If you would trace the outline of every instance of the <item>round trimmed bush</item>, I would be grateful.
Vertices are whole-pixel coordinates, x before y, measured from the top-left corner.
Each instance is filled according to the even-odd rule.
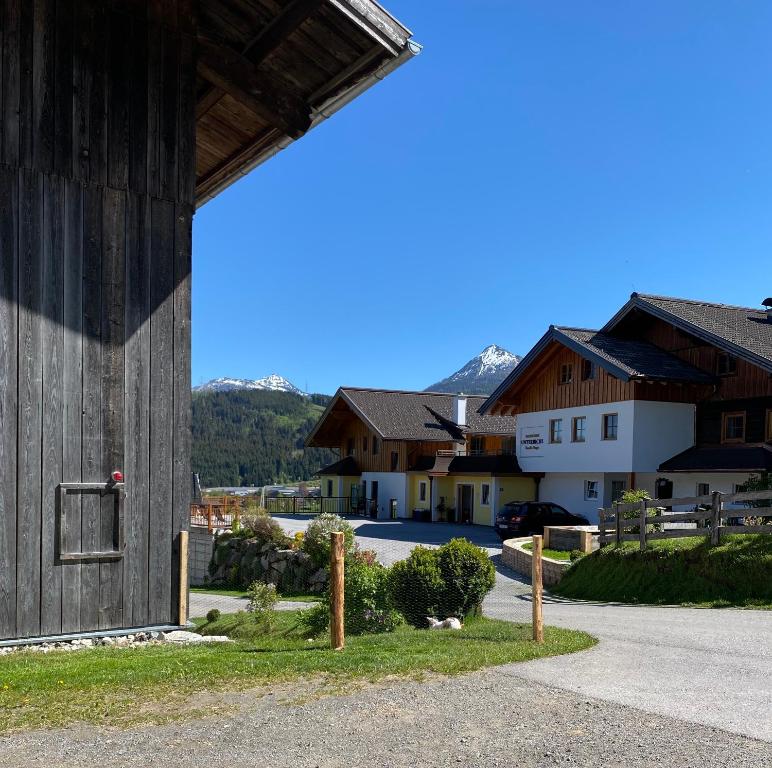
[[[443,581],[438,562],[436,550],[432,550],[419,546],[413,549],[407,560],[396,562],[390,569],[388,585],[391,602],[410,624],[417,627],[427,627],[427,616],[436,616],[439,608],[439,600],[443,590]]]
[[[487,553],[481,548],[464,538],[454,538],[436,551],[439,568],[443,583],[443,590],[438,602],[442,619],[451,616],[462,617],[479,612],[484,597],[493,588],[495,580],[495,569]]]

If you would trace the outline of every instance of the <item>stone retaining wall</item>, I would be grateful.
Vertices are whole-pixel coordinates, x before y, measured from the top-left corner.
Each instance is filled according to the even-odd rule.
[[[532,573],[532,552],[522,549],[522,545],[532,541],[531,537],[524,538],[512,539],[503,542],[502,549],[502,562],[507,566],[520,574],[530,578]],[[543,584],[547,587],[557,584],[570,566],[570,562],[558,561],[543,557],[542,562]]]

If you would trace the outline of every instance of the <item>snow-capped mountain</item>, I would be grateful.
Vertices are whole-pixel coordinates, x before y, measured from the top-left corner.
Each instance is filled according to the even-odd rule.
[[[491,394],[514,368],[522,358],[494,344],[487,347],[477,356],[473,358],[460,369],[448,377],[428,387],[426,391],[487,395]]]
[[[211,380],[203,384],[193,388],[193,391],[223,392],[237,390],[263,390],[287,392],[303,396],[309,396],[285,378],[277,374],[272,374],[266,377],[255,380],[222,377]]]

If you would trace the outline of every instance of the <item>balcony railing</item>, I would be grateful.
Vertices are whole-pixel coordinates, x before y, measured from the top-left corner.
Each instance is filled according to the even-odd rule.
[[[376,501],[369,499],[353,499],[349,497],[312,497],[275,497],[266,499],[266,509],[269,514],[320,514],[325,513],[343,515],[359,514],[366,516],[371,515],[376,508]]]

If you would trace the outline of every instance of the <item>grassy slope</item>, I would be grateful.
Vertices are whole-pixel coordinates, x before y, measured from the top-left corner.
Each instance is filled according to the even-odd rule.
[[[737,535],[726,537],[718,547],[710,547],[705,537],[695,537],[652,542],[647,552],[640,552],[637,544],[628,542],[621,547],[609,546],[576,562],[553,591],[563,596],[582,599],[659,604],[692,604],[716,606],[743,606],[772,607],[772,535]]]
[[[209,634],[231,633],[238,641],[230,644],[180,647],[157,646],[139,649],[102,649],[44,654],[24,652],[0,657],[0,734],[22,728],[55,727],[78,721],[126,726],[143,722],[164,721],[201,712],[190,709],[189,698],[195,692],[244,689],[272,683],[298,680],[297,696],[305,696],[314,691],[308,680],[321,680],[334,688],[355,679],[374,681],[389,676],[415,677],[425,673],[459,674],[487,666],[577,651],[592,646],[594,639],[580,632],[547,627],[545,645],[535,645],[530,639],[530,626],[486,619],[474,619],[460,632],[437,632],[404,628],[394,633],[349,638],[344,652],[331,652],[327,638],[308,640],[298,621],[298,612],[277,614],[275,629],[269,636],[256,634],[249,614],[229,615],[202,629]]]

